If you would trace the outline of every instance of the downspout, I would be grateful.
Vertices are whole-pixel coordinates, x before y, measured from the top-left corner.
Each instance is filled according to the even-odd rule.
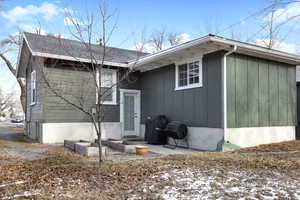
[[[237,50],[237,46],[235,44],[233,48],[233,49],[228,52],[224,54],[223,61],[223,120],[224,136],[224,140],[227,140],[226,135],[227,137],[227,56],[233,53]]]

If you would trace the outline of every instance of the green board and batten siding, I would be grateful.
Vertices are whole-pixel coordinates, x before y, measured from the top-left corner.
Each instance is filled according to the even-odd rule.
[[[242,55],[234,54],[227,57],[227,108],[228,128],[253,127],[276,126],[294,126],[296,123],[296,91],[295,66]]]

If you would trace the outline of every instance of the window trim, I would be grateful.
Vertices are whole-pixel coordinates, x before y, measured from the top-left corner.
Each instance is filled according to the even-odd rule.
[[[37,101],[36,97],[37,99],[37,94],[36,79],[36,72],[34,69],[31,73],[30,82],[30,106],[32,106],[36,104],[37,103],[36,99]],[[35,94],[34,92],[35,97],[34,99],[33,93],[33,89],[35,90]]]
[[[199,56],[197,57],[191,58],[183,60],[184,61],[176,62],[175,65],[176,65],[175,68],[175,91],[180,90],[182,90],[194,88],[203,87],[203,62],[202,60],[203,56]],[[198,60],[199,64],[199,83],[190,84],[189,81],[189,63],[197,62]],[[187,64],[187,70],[188,82],[186,86],[179,86],[179,66],[185,64]]]
[[[111,69],[106,69],[102,68],[101,70],[108,72],[112,72],[112,83],[114,86],[112,88],[113,92],[112,90],[112,101],[103,101],[102,104],[105,105],[117,105],[117,84],[116,86],[117,82],[117,70]],[[98,99],[97,92],[96,90],[96,104],[98,103]],[[99,71],[98,69],[96,73],[96,77],[98,77]],[[97,84],[99,85],[99,80],[97,80]]]

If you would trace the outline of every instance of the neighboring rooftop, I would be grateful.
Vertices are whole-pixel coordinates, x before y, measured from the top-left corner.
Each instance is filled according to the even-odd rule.
[[[75,59],[82,59],[82,61],[86,60],[88,63],[90,60],[90,53],[87,49],[82,42],[74,40],[65,39],[52,36],[48,36],[35,34],[26,32],[24,32],[24,37],[30,49],[32,54],[43,57],[61,57],[61,59],[71,60]],[[106,47],[106,52],[105,61],[107,62],[123,64],[127,64],[128,61],[136,59],[148,54],[132,50],[123,49],[111,47]],[[91,49],[96,60],[102,60],[103,50],[99,45],[91,44]]]

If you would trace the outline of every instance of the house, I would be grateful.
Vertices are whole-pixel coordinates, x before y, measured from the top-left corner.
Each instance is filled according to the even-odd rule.
[[[112,138],[119,139],[125,136],[134,135],[143,137],[145,130],[145,122],[147,118],[165,114],[170,120],[182,121],[188,125],[188,140],[191,148],[207,150],[216,150],[217,144],[224,139],[242,147],[252,146],[266,143],[295,140],[296,112],[296,65],[300,64],[300,58],[291,54],[229,39],[213,35],[208,35],[152,54],[145,54],[134,51],[110,47],[110,52],[105,59],[105,64],[110,67],[106,75],[114,82],[119,79],[121,74],[130,68],[135,71],[130,77],[113,88],[111,95],[104,104],[105,119],[102,125],[103,138]],[[44,69],[48,71],[47,75],[50,80],[60,81],[72,96],[85,91],[86,106],[91,108],[96,104],[95,86],[89,83],[89,73],[72,69],[68,64],[80,61],[89,63],[88,56],[79,42],[47,36],[24,33],[23,42],[19,55],[17,74],[18,78],[25,78],[27,83],[27,100],[26,123],[29,136],[43,143],[61,143],[65,139],[82,139],[91,140],[96,137],[89,119],[85,114],[66,104],[57,97],[51,94],[45,86],[37,81],[40,77],[40,70]],[[53,60],[66,62],[63,67],[50,67],[49,65]],[[72,57],[59,47],[61,43],[73,53]],[[87,80],[84,85],[76,84],[82,80]]]
[[[299,64],[296,68],[296,74],[297,90],[297,120],[296,135],[296,139],[300,139],[300,125],[299,127],[300,121],[300,66]]]

